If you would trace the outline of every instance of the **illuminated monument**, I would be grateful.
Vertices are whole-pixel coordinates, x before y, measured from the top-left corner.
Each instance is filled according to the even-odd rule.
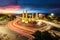
[[[22,13],[22,20],[24,20],[24,10]]]
[[[22,15],[22,22],[25,22],[25,20],[28,24],[28,21],[38,20],[39,19],[38,14],[38,13],[37,11],[35,16],[34,18],[34,13],[32,13],[32,15],[28,15],[28,10],[26,10],[26,14],[25,15],[23,10]],[[27,17],[29,16],[29,18]]]
[[[29,10],[26,10],[26,16],[25,20],[28,21],[28,15],[27,11]]]
[[[34,13],[32,13],[32,22],[34,19]]]
[[[38,12],[36,12],[36,14],[35,19],[38,20]]]

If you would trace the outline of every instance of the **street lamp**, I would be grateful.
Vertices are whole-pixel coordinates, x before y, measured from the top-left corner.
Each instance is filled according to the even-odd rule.
[[[54,16],[54,13],[51,13],[51,16]]]

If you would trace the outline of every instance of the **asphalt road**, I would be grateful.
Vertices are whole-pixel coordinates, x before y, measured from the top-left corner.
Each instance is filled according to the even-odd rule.
[[[7,25],[7,27],[16,32],[22,35],[23,36],[27,37],[28,38],[33,38],[35,37],[30,34],[32,34],[38,30],[42,31],[40,30],[41,28],[38,29],[30,27],[27,27],[23,25],[21,24],[23,23],[19,24],[17,23],[21,20],[18,18],[14,19],[16,20],[10,21]],[[47,31],[53,26],[59,28],[60,28],[60,25],[50,22],[42,20],[38,20],[36,21],[41,21],[46,23],[47,24],[49,25],[43,29],[43,31],[46,30]]]
[[[44,23],[51,25],[49,26],[53,26],[57,28],[60,28],[60,25],[47,21],[43,20],[36,20],[39,21],[46,22]]]

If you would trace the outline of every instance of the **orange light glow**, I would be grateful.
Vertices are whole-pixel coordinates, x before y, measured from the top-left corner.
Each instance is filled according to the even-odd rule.
[[[9,5],[11,6],[0,7],[0,14],[6,14],[11,13],[16,10],[19,10],[21,7],[17,5]]]
[[[0,7],[0,10],[16,10],[22,8],[19,6],[15,6],[11,5],[11,6]]]

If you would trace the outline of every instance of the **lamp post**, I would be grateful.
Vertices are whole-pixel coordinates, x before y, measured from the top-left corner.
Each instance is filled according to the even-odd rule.
[[[54,16],[54,13],[51,13],[51,16]]]

